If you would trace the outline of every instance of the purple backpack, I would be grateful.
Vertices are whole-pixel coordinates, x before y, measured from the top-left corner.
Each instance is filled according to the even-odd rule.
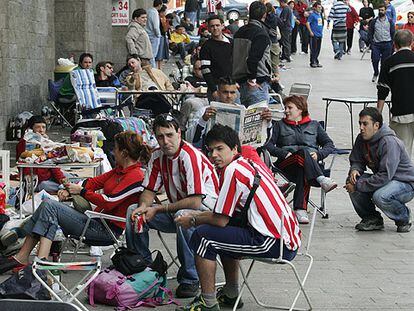
[[[172,291],[166,288],[166,276],[161,276],[155,271],[148,268],[143,271],[130,276],[126,276],[114,269],[108,268],[100,272],[100,273],[89,285],[87,289],[89,298],[89,302],[93,307],[95,302],[109,305],[116,306],[118,310],[125,310],[139,307],[140,306],[154,307],[167,304],[176,303],[172,298]]]

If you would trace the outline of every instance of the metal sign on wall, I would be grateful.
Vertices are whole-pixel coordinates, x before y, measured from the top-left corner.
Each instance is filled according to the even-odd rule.
[[[112,26],[128,26],[129,24],[129,1],[127,0],[113,0],[112,3],[113,3],[112,10]]]

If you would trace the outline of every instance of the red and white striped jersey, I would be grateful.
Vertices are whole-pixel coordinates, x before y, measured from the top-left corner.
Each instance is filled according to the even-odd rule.
[[[221,0],[208,0],[207,3],[207,13],[210,14],[216,14],[217,12],[216,13],[216,8],[217,4],[221,2]]]
[[[181,146],[174,157],[169,157],[163,154],[161,150],[157,149],[153,152],[146,171],[143,187],[149,190],[156,192],[160,190],[163,185],[170,202],[174,203],[182,199],[192,195],[203,195],[203,205],[212,210],[216,201],[218,194],[218,178],[213,165],[204,154],[187,142],[182,141]]]
[[[292,211],[285,198],[275,183],[272,175],[260,165],[251,162],[257,170],[261,178],[260,184],[255,193],[248,211],[248,220],[250,225],[261,234],[280,239],[281,219],[282,212],[284,216],[283,240],[287,248],[291,250],[295,250],[300,247],[301,241],[301,232],[297,220]],[[220,177],[220,191],[214,211],[216,213],[226,215],[230,217],[234,214],[235,210],[239,211],[243,208],[248,197],[254,181],[255,171],[251,164],[244,158],[240,156],[232,161],[224,170]]]

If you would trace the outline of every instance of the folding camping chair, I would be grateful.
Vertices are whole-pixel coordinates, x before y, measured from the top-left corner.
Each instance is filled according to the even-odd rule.
[[[101,270],[101,262],[99,258],[96,260],[88,262],[73,262],[65,263],[44,261],[36,257],[34,260],[32,267],[33,274],[36,278],[49,292],[55,299],[61,302],[76,303],[81,310],[88,311],[88,310],[76,297],[94,280]],[[54,275],[51,271],[87,271],[86,275],[81,278],[73,287],[69,289],[59,280],[58,276]],[[47,282],[44,281],[38,273],[38,271],[46,271],[48,276],[52,278],[59,285],[62,290],[61,294],[56,293]]]
[[[247,287],[257,304],[265,308],[271,309],[292,310],[312,310],[312,307],[309,296],[305,290],[305,284],[307,280],[314,261],[312,256],[309,252],[316,218],[316,209],[314,209],[311,219],[307,242],[298,252],[295,259],[292,261],[296,261],[299,256],[309,260],[304,273],[302,277],[296,268],[295,264],[290,261],[283,259],[283,249],[284,243],[280,242],[280,254],[278,258],[256,258],[248,257],[241,259],[250,259],[251,261],[246,274],[240,264],[239,268],[243,278],[243,281],[239,293],[234,305],[233,311],[237,311],[236,310],[245,288]],[[254,264],[257,262],[273,265],[281,265],[289,267],[292,271],[298,284],[298,289],[290,306],[283,306],[266,304],[259,299],[253,290],[252,286],[248,282],[250,276],[253,270]],[[304,309],[298,308],[294,308],[301,293],[304,295],[308,308]],[[284,215],[282,212],[281,221],[281,228],[279,228],[280,236],[284,236],[284,228],[282,224],[284,223]],[[269,274],[271,270],[267,270]]]
[[[310,94],[312,87],[312,85],[308,83],[293,83],[291,86],[289,93],[289,96],[295,95],[304,97],[307,100]]]
[[[66,124],[70,127],[73,125],[67,119],[70,118],[71,114],[75,108],[75,102],[71,102],[64,99],[59,99],[59,91],[62,86],[64,82],[64,78],[56,81],[49,79],[48,82],[48,100],[53,109],[58,115],[51,122],[52,125],[57,118],[63,126]]]
[[[89,217],[79,237],[71,236],[69,234],[62,247],[62,251],[67,244],[69,240],[76,240],[75,248],[73,252],[73,256],[72,259],[74,260],[76,257],[82,244],[82,243],[89,244],[85,237],[86,231],[92,219],[98,219],[102,222],[106,229],[109,233],[114,243],[112,244],[116,247],[124,246],[124,240],[122,234],[118,239],[114,234],[110,228],[107,222],[109,220],[121,222],[126,222],[125,218],[97,212],[88,210],[83,213]]]
[[[108,112],[110,108],[111,109],[115,111],[114,115],[117,117],[122,116],[120,117],[125,117],[123,110],[117,106],[118,103],[117,96],[119,96],[117,92],[117,88],[115,87],[97,87],[97,91],[102,105],[109,108],[107,110]]]
[[[265,164],[271,169],[273,173],[279,176],[287,182],[290,182],[288,178],[284,174],[281,170],[274,165],[270,154],[265,148],[261,147],[257,149],[259,154],[262,158]],[[308,203],[314,208],[321,214],[322,218],[326,219],[329,218],[326,202],[326,194],[321,188],[320,199],[320,203],[315,203],[310,197]],[[346,154],[346,151],[338,149],[334,149],[336,150],[331,154],[332,158],[329,164],[326,163],[326,161],[320,161],[319,163],[323,172],[324,176],[329,177],[331,176],[331,172],[337,155],[342,154]],[[288,202],[290,203],[294,200],[292,199]]]

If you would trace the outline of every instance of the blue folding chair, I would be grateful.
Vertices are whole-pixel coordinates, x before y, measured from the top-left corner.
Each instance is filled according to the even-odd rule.
[[[68,120],[72,111],[75,107],[75,103],[68,102],[64,102],[59,99],[59,92],[64,83],[64,78],[56,81],[49,79],[48,82],[48,100],[53,109],[57,114],[57,118],[63,126],[66,124],[71,127],[73,126]],[[54,123],[53,120],[50,125]]]

